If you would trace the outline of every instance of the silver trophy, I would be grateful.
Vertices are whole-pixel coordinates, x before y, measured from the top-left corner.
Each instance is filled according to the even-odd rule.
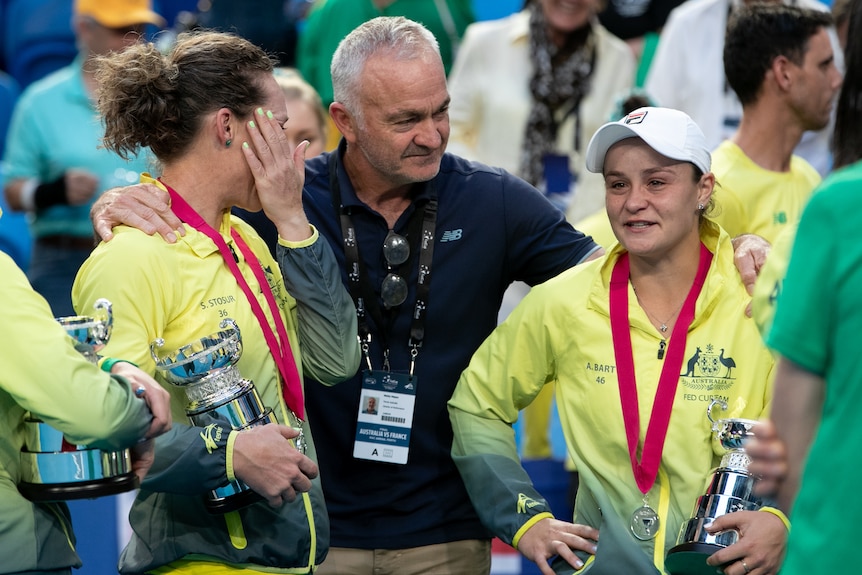
[[[20,492],[31,501],[58,501],[91,498],[120,493],[137,488],[139,483],[131,467],[131,457],[128,450],[110,452],[84,446],[70,444],[61,433],[35,417],[30,416],[25,419],[28,439],[20,455],[22,474],[22,480],[18,486]],[[107,343],[111,335],[113,320],[111,303],[105,299],[99,299],[94,305],[95,312],[94,316],[69,316],[56,319],[73,340],[76,350],[94,364],[98,359],[97,351]]]
[[[712,409],[719,404],[723,410],[727,410],[727,402],[714,398],[707,409],[707,416],[712,424],[712,429],[725,451],[720,463],[708,479],[705,494],[698,498],[694,510],[693,517],[683,524],[675,547],[670,549],[666,558],[666,570],[673,575],[715,574],[715,568],[706,564],[706,559],[720,549],[736,543],[740,535],[734,529],[711,534],[704,529],[715,519],[725,514],[742,510],[758,510],[763,502],[752,492],[757,478],[748,471],[750,459],[744,450],[745,440],[753,435],[753,428],[757,422],[749,419],[733,418],[713,420]]]
[[[151,343],[150,350],[158,370],[167,382],[184,390],[187,401],[185,411],[193,425],[204,428],[211,426],[239,430],[265,424],[277,422],[272,410],[263,404],[252,381],[243,378],[236,366],[242,353],[242,342],[239,328],[233,319],[227,318],[220,323],[220,331],[183,346],[169,354],[160,356],[156,351],[166,343],[160,338]],[[213,513],[224,513],[235,510],[260,500],[260,496],[238,479],[211,491],[205,500],[206,508]]]

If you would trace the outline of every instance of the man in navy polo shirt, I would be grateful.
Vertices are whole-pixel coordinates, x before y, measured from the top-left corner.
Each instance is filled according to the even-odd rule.
[[[509,173],[444,153],[449,134],[447,82],[434,40],[422,26],[404,19],[378,18],[359,27],[343,41],[332,62],[336,99],[329,112],[344,137],[337,151],[307,161],[304,205],[310,219],[333,244],[360,313],[360,339],[368,343],[366,368],[351,381],[330,388],[310,382],[306,387],[310,424],[319,448],[321,478],[330,515],[332,548],[319,573],[371,575],[373,566],[385,565],[384,574],[443,573],[483,574],[490,571],[490,534],[482,527],[449,455],[452,433],[445,406],[471,356],[495,326],[504,291],[514,279],[539,284],[600,250],[590,239],[575,231],[534,188]],[[367,390],[378,391],[377,416],[360,414]],[[409,245],[409,259],[399,264],[393,245]],[[400,302],[393,276],[406,279],[406,298]]]

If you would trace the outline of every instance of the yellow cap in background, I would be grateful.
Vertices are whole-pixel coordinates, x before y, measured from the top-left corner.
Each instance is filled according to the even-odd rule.
[[[166,26],[164,18],[152,10],[152,0],[75,0],[75,14],[89,16],[102,26],[109,28],[121,28],[141,24],[153,24],[160,27]]]

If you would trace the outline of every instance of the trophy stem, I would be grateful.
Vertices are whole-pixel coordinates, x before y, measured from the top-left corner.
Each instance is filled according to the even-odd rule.
[[[740,534],[733,529],[712,534],[705,530],[719,516],[743,510],[752,511],[760,508],[761,500],[753,494],[756,477],[748,472],[750,458],[744,453],[743,442],[752,432],[755,421],[743,419],[731,419],[713,420],[710,413],[716,403],[714,400],[707,412],[717,438],[726,451],[722,457],[720,466],[713,470],[707,484],[705,493],[696,500],[692,517],[682,525],[676,545],[668,551],[665,563],[666,570],[672,575],[713,575],[716,568],[706,564],[706,559],[718,550],[736,543]]]

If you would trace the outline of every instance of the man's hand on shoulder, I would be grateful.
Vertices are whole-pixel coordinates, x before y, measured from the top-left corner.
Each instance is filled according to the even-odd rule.
[[[755,283],[771,249],[771,244],[763,238],[754,234],[743,234],[731,239],[734,250],[734,261],[744,285],[750,296],[753,292]],[[751,316],[751,304],[746,308],[746,315]]]
[[[113,227],[123,224],[136,228],[150,235],[158,233],[170,243],[177,242],[177,235],[183,236],[185,231],[182,223],[170,208],[170,195],[154,184],[136,184],[128,187],[110,189],[102,194],[91,209],[90,215],[95,233],[102,240],[108,242],[113,236]]]

